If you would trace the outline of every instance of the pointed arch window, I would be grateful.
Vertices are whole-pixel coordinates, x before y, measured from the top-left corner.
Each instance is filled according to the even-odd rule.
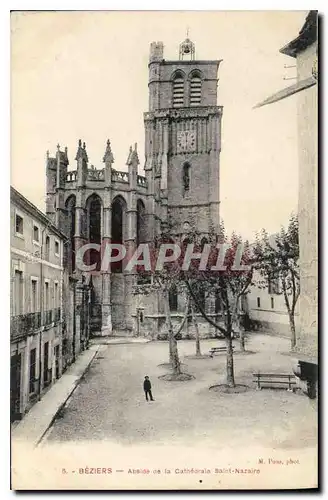
[[[202,79],[200,73],[196,73],[191,76],[190,83],[190,106],[197,106],[201,105],[202,85]]]
[[[112,242],[116,244],[124,244],[125,237],[124,232],[125,222],[126,206],[126,202],[121,196],[117,196],[114,200],[112,204]],[[112,263],[111,268],[112,272],[121,273],[123,269],[123,263],[121,259],[120,261]]]
[[[190,190],[190,164],[186,162],[183,166],[183,187],[185,192]]]
[[[176,73],[173,79],[173,107],[183,107],[184,105],[184,76],[182,73],[178,72],[179,73]]]
[[[101,244],[101,231],[102,209],[102,204],[101,200],[98,195],[93,194],[86,202],[88,217],[88,243]],[[90,249],[87,253],[88,257],[88,265],[96,264],[97,266],[96,270],[100,270],[101,259],[98,251],[94,249]]]
[[[68,232],[67,237],[68,235],[69,241],[68,246],[65,246],[65,259],[69,266],[70,272],[74,272],[75,268],[75,237],[74,239],[75,233],[75,219],[76,199],[74,195],[71,195],[66,201],[65,205],[67,212]]]
[[[208,241],[206,237],[203,237],[201,241],[201,251],[203,250],[205,245],[208,244]]]

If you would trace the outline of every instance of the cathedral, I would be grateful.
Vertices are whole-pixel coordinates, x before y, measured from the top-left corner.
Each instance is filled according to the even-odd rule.
[[[165,318],[162,301],[157,292],[143,293],[148,284],[140,283],[135,272],[125,271],[120,264],[109,269],[90,274],[81,272],[76,264],[76,250],[87,243],[104,245],[108,242],[121,243],[131,251],[140,243],[152,242],[169,217],[176,221],[175,235],[176,241],[182,241],[187,237],[191,219],[196,225],[200,240],[205,241],[211,227],[218,232],[219,224],[219,190],[222,107],[217,105],[218,72],[220,60],[196,60],[195,44],[188,38],[179,45],[179,58],[175,60],[165,60],[163,42],[151,42],[149,61],[149,107],[144,114],[145,142],[144,176],[138,173],[140,161],[136,144],[128,150],[127,170],[117,170],[114,166],[114,158],[111,142],[107,141],[103,158],[103,169],[89,165],[86,144],[79,141],[76,156],[76,170],[68,170],[67,149],[61,151],[59,145],[55,157],[47,156],[47,215],[67,237],[66,262],[69,277],[68,286],[79,280],[90,288],[89,313],[91,335],[142,336],[157,338],[165,328]],[[170,303],[173,318],[177,323],[183,314],[185,299],[175,290],[171,290]],[[216,304],[207,299],[206,308],[209,313],[218,314]],[[96,263],[96,258],[91,249],[88,256],[89,263]],[[203,334],[207,336],[210,326],[203,324]],[[76,306],[67,296],[67,305]],[[184,335],[188,336],[188,323]]]

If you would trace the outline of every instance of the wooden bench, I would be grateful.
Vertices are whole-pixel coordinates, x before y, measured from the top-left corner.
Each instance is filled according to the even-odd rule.
[[[264,373],[253,373],[254,380],[257,384],[257,389],[260,390],[264,387],[275,387],[278,385],[284,386],[288,386],[286,390],[293,391],[293,386],[296,385],[296,381],[295,376],[292,374],[270,373],[272,374]]]
[[[227,349],[226,346],[222,346],[218,347],[214,347],[210,349],[209,354],[210,352],[210,357],[214,357],[213,356],[215,353],[226,352]],[[232,346],[232,349],[234,349],[234,346]]]

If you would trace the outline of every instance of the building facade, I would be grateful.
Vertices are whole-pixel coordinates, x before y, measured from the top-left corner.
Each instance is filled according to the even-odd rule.
[[[11,188],[11,334],[10,339],[11,361],[11,420],[20,419],[38,399],[44,391],[60,377],[65,366],[65,344],[67,340],[63,332],[63,285],[64,279],[63,254],[64,236],[47,218],[44,214],[13,188]]]
[[[218,232],[219,224],[219,185],[222,107],[217,105],[218,69],[221,61],[195,60],[195,45],[187,38],[180,46],[179,59],[172,61],[165,61],[163,42],[153,42],[150,47],[149,70],[149,110],[144,113],[145,135],[145,152],[144,177],[138,174],[139,159],[136,144],[130,148],[127,159],[127,171],[119,171],[113,168],[114,158],[109,140],[103,158],[104,168],[89,166],[86,145],[79,141],[76,157],[76,169],[68,170],[67,151],[57,150],[56,157],[47,157],[47,215],[68,238],[67,261],[71,276],[90,287],[91,300],[90,317],[92,333],[96,335],[145,335],[152,336],[165,329],[165,317],[161,298],[157,293],[145,294],[143,285],[134,271],[126,271],[120,263],[102,271],[99,261],[99,254],[91,249],[86,257],[88,265],[96,264],[96,268],[92,273],[82,271],[76,263],[77,252],[85,244],[101,245],[103,249],[107,242],[123,244],[130,256],[139,243],[153,242],[170,220],[176,221],[172,238],[177,242],[185,241],[191,228],[191,219],[198,233],[200,241],[204,242],[211,228]],[[174,321],[179,321],[185,304],[185,298],[172,290],[171,302]],[[215,309],[214,301],[209,300],[207,307]],[[209,325],[200,330],[208,335]]]
[[[19,420],[43,394],[63,373],[81,351],[88,347],[89,325],[90,289],[84,281],[71,276],[65,262],[67,239],[50,220],[49,218],[11,186],[11,330],[10,337],[11,371],[11,421]]]
[[[250,328],[288,338],[292,337],[289,322],[289,318],[282,289],[282,285],[278,279],[269,282],[267,286],[263,286],[263,277],[255,270],[253,279],[254,286],[250,287],[249,292],[246,297],[246,306],[248,315],[251,322]],[[295,318],[296,333],[299,329],[299,300],[296,305]]]
[[[309,11],[305,21],[297,37],[282,48],[280,52],[295,59],[297,72],[297,83],[278,92],[261,103],[257,107],[276,102],[289,96],[297,93],[298,103],[298,109],[297,120],[298,124],[299,164],[299,189],[298,204],[300,257],[299,261],[300,273],[300,296],[299,300],[300,318],[300,326],[297,336],[297,343],[295,351],[295,364],[294,371],[301,379],[307,382],[308,392],[311,397],[315,397],[318,374],[318,84],[318,11]]]
[[[308,15],[305,23],[297,38],[281,49],[281,52],[296,59],[297,75],[298,81],[311,81],[315,83],[298,93],[298,125],[299,147],[299,219],[300,241],[300,327],[297,339],[296,352],[299,366],[296,371],[303,379],[308,381],[309,392],[314,395],[317,378],[318,352],[318,87],[316,83],[318,74],[317,11],[311,11]]]

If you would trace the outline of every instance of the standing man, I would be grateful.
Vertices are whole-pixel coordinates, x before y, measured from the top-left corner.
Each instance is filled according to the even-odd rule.
[[[148,394],[150,398],[150,401],[154,401],[151,390],[151,383],[148,376],[145,376],[145,379],[143,384],[143,388],[145,393],[146,401],[148,401]]]

